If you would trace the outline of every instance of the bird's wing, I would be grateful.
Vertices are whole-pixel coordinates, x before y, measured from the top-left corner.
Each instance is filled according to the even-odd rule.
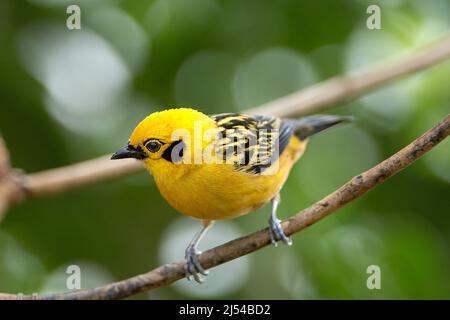
[[[235,170],[246,172],[252,174],[260,174],[274,163],[286,148],[294,132],[294,126],[292,122],[269,116],[252,116],[235,113],[226,113],[209,116],[216,121],[219,131],[219,137],[216,146],[216,155],[221,155],[223,160],[233,164]]]

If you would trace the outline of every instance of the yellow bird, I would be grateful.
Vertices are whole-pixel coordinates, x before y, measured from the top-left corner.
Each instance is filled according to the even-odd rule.
[[[349,117],[322,115],[311,116],[298,119],[284,119],[268,116],[255,116],[233,113],[227,113],[209,116],[189,108],[178,108],[153,113],[140,122],[131,135],[127,145],[113,154],[112,159],[134,158],[142,161],[146,169],[153,175],[160,193],[179,212],[202,221],[203,227],[194,237],[185,251],[187,278],[201,282],[208,273],[199,263],[197,245],[214,221],[233,218],[249,213],[271,201],[272,211],[269,221],[270,239],[275,246],[279,240],[291,246],[291,239],[285,235],[276,214],[277,207],[280,201],[279,192],[286,180],[293,165],[303,153],[307,144],[307,138],[327,128],[343,122],[350,121]]]

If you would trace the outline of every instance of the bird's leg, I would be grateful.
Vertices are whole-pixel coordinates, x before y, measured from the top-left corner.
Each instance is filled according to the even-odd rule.
[[[203,237],[206,233],[208,229],[212,226],[213,222],[208,220],[203,220],[203,225],[201,231],[197,232],[191,241],[186,249],[185,254],[186,262],[185,273],[188,280],[191,280],[192,276],[197,283],[202,283],[204,279],[201,275],[206,276],[208,273],[201,265],[197,257],[202,253],[197,248],[198,244]]]
[[[272,244],[277,247],[277,241],[282,241],[287,245],[292,245],[292,240],[284,234],[284,232],[280,224],[281,220],[278,219],[276,214],[277,208],[280,202],[280,197],[278,193],[271,201],[272,205],[272,210],[271,215],[269,221],[269,232]]]

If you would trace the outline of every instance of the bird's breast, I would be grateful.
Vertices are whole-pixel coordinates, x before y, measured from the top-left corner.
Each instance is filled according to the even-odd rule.
[[[182,164],[155,168],[151,169],[157,185],[162,195],[175,209],[184,214],[201,220],[219,220],[233,218],[250,212],[260,207],[272,199],[279,191],[285,182],[291,168],[301,155],[305,147],[305,143],[293,137],[288,146],[276,162],[268,170],[269,174],[262,174],[258,175],[237,171],[229,164],[207,164],[191,165],[188,169]]]

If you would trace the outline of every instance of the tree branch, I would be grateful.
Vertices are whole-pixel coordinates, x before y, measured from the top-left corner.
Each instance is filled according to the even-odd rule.
[[[449,35],[429,46],[395,61],[382,64],[366,70],[361,70],[351,75],[333,78],[264,105],[244,111],[245,113],[274,115],[283,117],[300,115],[322,111],[329,106],[338,104],[360,96],[369,91],[377,88],[399,78],[432,66],[450,57],[450,37]],[[139,171],[142,167],[134,160],[115,162],[109,161],[109,156],[104,156],[92,160],[64,167],[27,175],[21,179],[15,179],[21,182],[20,186],[14,189],[26,191],[22,196],[41,196],[56,193],[126,175]],[[11,199],[22,199],[20,195]],[[0,215],[2,205],[0,200]]]
[[[9,153],[7,149],[6,145],[2,137],[0,135],[0,222],[9,207],[11,203],[19,201],[23,197],[23,193],[22,184],[20,180],[20,174],[12,169],[10,164]]]
[[[282,223],[283,229],[288,236],[298,232],[315,223],[352,201],[358,198],[377,185],[382,183],[395,174],[409,165],[446,138],[450,133],[450,113],[442,121],[407,146],[379,164],[352,179],[331,194]],[[152,289],[168,285],[184,277],[185,260],[164,265],[146,273],[121,281],[96,288],[45,296],[34,296],[22,297],[28,299],[120,299]],[[204,252],[199,258],[202,265],[208,269],[248,254],[267,246],[271,242],[267,228],[229,242]],[[7,294],[0,294],[0,299],[16,299],[17,295]]]
[[[297,116],[302,115],[321,112],[331,106],[339,104],[361,96],[369,91],[373,90],[392,81],[423,70],[449,58],[450,56],[450,35],[447,36],[429,46],[393,61],[387,62],[367,69],[359,70],[349,75],[345,76],[335,77],[307,88],[268,103],[258,107],[246,111],[251,114],[272,114],[281,117]]]
[[[106,155],[101,157],[71,165],[59,168],[44,171],[27,175],[23,181],[25,190],[29,196],[39,196],[57,193],[111,179],[117,177],[125,176],[138,171],[142,169],[142,165],[137,161],[133,159],[124,159],[120,161],[110,161],[110,155]]]

